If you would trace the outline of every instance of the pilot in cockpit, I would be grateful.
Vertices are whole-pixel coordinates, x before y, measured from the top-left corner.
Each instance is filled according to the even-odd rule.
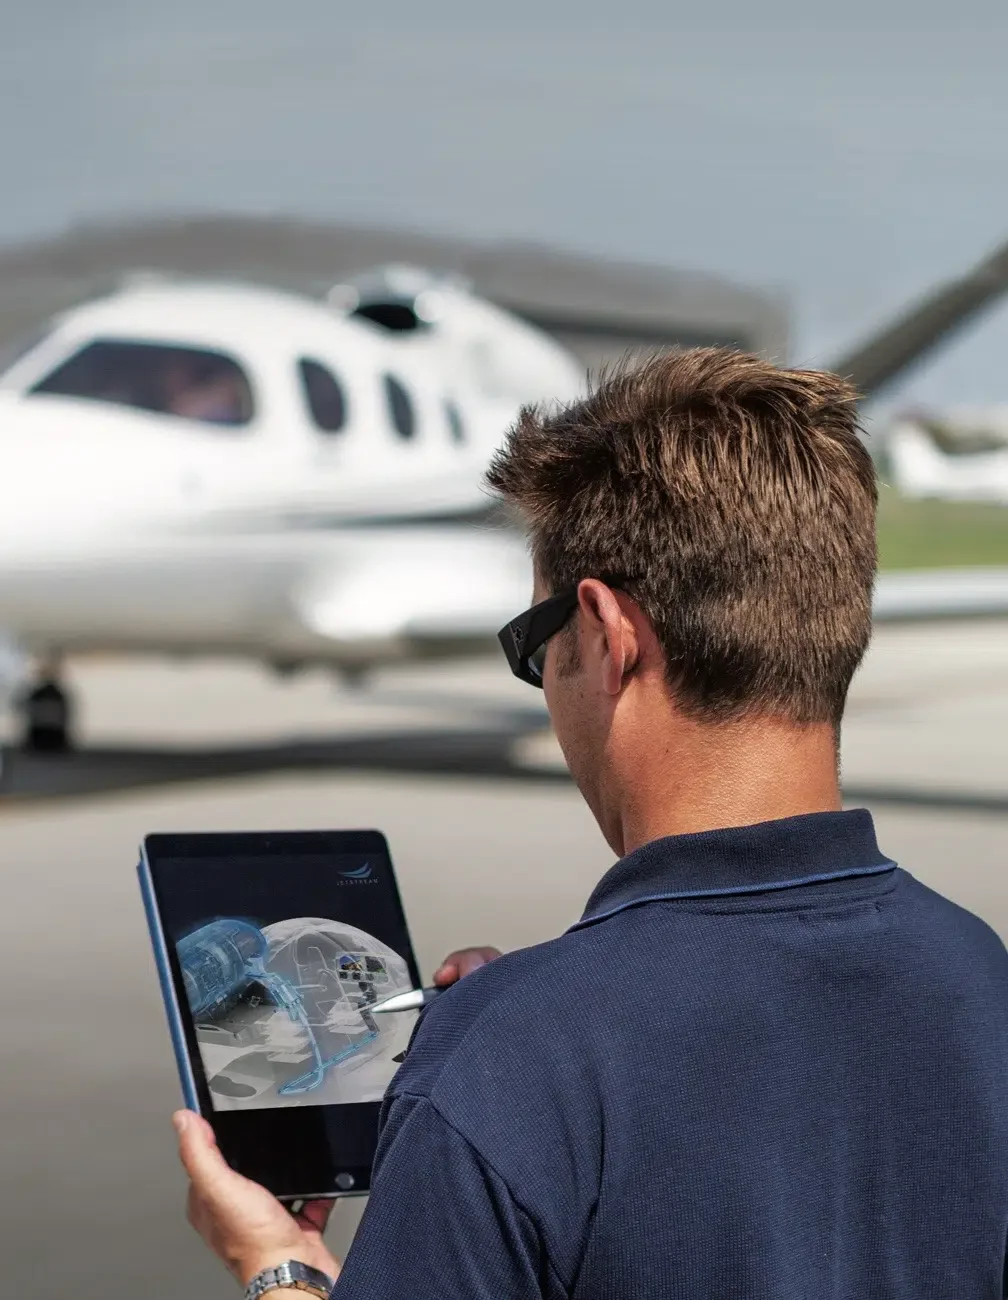
[[[172,414],[189,419],[222,424],[239,424],[247,421],[247,394],[239,372],[225,361],[210,357],[175,356],[164,372],[165,399],[163,408]]]

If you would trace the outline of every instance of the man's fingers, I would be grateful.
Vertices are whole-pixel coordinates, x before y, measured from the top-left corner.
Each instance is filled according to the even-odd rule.
[[[189,1111],[178,1111],[173,1117],[173,1123],[178,1134],[180,1158],[193,1185],[202,1193],[211,1193],[222,1185],[222,1180],[234,1175],[218,1149],[211,1126],[199,1116]]]
[[[184,1109],[176,1112],[172,1115],[172,1123],[180,1137],[185,1130],[191,1125],[197,1129],[211,1145],[216,1145],[216,1138],[213,1128],[204,1118],[194,1111]]]
[[[436,986],[443,987],[451,984],[503,954],[499,950],[491,946],[482,946],[457,950],[446,957],[434,974],[433,979]]]
[[[294,1217],[301,1227],[309,1231],[323,1233],[326,1227],[335,1204],[334,1200],[305,1201],[300,1210]]]

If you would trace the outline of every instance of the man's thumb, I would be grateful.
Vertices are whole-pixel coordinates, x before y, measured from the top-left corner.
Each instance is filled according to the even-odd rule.
[[[179,1111],[172,1117],[179,1139],[179,1156],[192,1182],[200,1191],[211,1193],[232,1173],[218,1148],[210,1125],[198,1115],[188,1111]]]

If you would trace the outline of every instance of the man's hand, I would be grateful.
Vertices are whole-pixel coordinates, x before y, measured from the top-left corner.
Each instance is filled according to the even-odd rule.
[[[179,1136],[179,1155],[191,1181],[188,1200],[188,1219],[213,1252],[217,1254],[243,1287],[261,1270],[294,1259],[337,1278],[340,1266],[321,1240],[332,1206],[332,1200],[305,1202],[298,1216],[292,1215],[269,1191],[232,1170],[218,1150],[211,1125],[191,1111],[181,1110],[172,1117]]]
[[[502,955],[500,951],[493,947],[474,947],[457,950],[446,957],[434,974],[433,981],[436,986],[444,988],[449,986],[481,966]]]
[[[172,1117],[179,1136],[179,1155],[190,1179],[188,1217],[190,1222],[243,1287],[261,1270],[295,1259],[337,1278],[340,1266],[321,1240],[334,1202],[327,1200],[305,1202],[298,1214],[293,1216],[269,1191],[231,1169],[218,1149],[211,1125],[194,1113],[183,1109]],[[446,987],[502,954],[493,946],[461,949],[447,956],[433,976],[435,985]]]

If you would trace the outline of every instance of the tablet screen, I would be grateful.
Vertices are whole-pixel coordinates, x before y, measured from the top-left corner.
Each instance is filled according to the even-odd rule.
[[[369,1125],[373,1129],[379,1103],[407,1048],[417,1012],[373,1016],[370,1009],[376,1002],[419,986],[420,982],[388,853],[380,834],[348,832],[229,836],[157,836],[146,841],[152,881],[198,1092],[228,1133],[241,1134],[226,1117],[232,1114],[366,1106]],[[271,1121],[270,1132],[297,1132],[287,1122],[281,1130]]]

